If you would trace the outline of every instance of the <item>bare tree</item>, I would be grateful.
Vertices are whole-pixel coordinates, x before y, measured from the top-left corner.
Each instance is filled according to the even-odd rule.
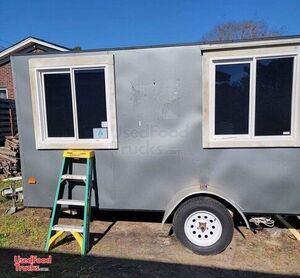
[[[82,47],[80,46],[76,46],[74,47],[70,50],[77,51],[82,51]]]
[[[271,31],[266,23],[258,21],[243,21],[239,22],[227,22],[220,24],[216,26],[210,31],[203,36],[202,41],[230,41],[235,40],[252,39],[257,38],[272,37],[281,35],[283,33],[280,31]]]

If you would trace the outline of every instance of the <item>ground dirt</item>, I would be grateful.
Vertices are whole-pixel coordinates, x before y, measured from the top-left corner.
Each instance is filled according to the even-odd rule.
[[[94,215],[94,220],[91,224],[91,249],[86,257],[80,257],[79,247],[74,239],[70,236],[65,237],[51,252],[52,258],[52,265],[40,265],[48,268],[48,272],[35,272],[27,273],[15,272],[14,261],[14,256],[28,257],[32,255],[45,257],[49,255],[43,252],[50,214],[50,210],[27,208],[10,216],[2,215],[10,203],[0,199],[0,277],[11,277],[27,275],[33,276],[62,277],[215,277],[300,277],[300,245],[286,229],[281,228],[265,229],[255,234],[243,227],[236,228],[232,244],[222,253],[215,256],[199,256],[182,247],[173,235],[169,236],[171,224],[165,225],[162,230],[160,224],[161,214],[136,214],[125,212],[112,213],[106,212],[99,215]],[[74,219],[65,214],[62,223],[78,223],[79,219]]]

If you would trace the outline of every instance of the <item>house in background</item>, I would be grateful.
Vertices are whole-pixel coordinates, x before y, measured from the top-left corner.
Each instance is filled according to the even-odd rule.
[[[7,48],[0,51],[0,98],[14,99],[14,92],[11,67],[10,59],[11,55],[16,54],[34,53],[47,52],[56,52],[67,51],[71,49],[55,44],[33,37],[29,37]]]

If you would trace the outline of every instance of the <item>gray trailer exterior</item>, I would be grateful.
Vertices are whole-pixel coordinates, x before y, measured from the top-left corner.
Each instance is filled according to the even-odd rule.
[[[300,192],[299,179],[300,150],[296,147],[271,147],[203,148],[203,106],[202,61],[204,53],[216,52],[243,48],[250,53],[265,47],[271,48],[286,45],[293,47],[293,51],[299,53],[299,39],[277,39],[279,40],[213,45],[187,45],[129,49],[103,50],[87,52],[15,56],[12,59],[18,121],[21,149],[21,157],[25,206],[30,207],[52,207],[63,150],[37,150],[35,143],[29,69],[29,59],[36,58],[59,57],[112,54],[114,59],[118,141],[117,149],[95,150],[99,209],[167,211],[167,217],[177,205],[188,196],[201,193],[216,196],[230,202],[242,213],[267,213],[300,214]],[[36,176],[37,184],[30,186],[27,182],[29,176]],[[79,188],[73,196],[79,198],[83,193]]]

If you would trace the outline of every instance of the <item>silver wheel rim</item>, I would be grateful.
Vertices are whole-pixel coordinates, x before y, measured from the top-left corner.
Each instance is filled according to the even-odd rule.
[[[210,212],[206,211],[197,211],[189,215],[186,220],[184,226],[184,231],[186,236],[192,243],[196,245],[205,247],[210,246],[217,242],[221,236],[222,232],[222,225],[218,217],[214,214]]]

